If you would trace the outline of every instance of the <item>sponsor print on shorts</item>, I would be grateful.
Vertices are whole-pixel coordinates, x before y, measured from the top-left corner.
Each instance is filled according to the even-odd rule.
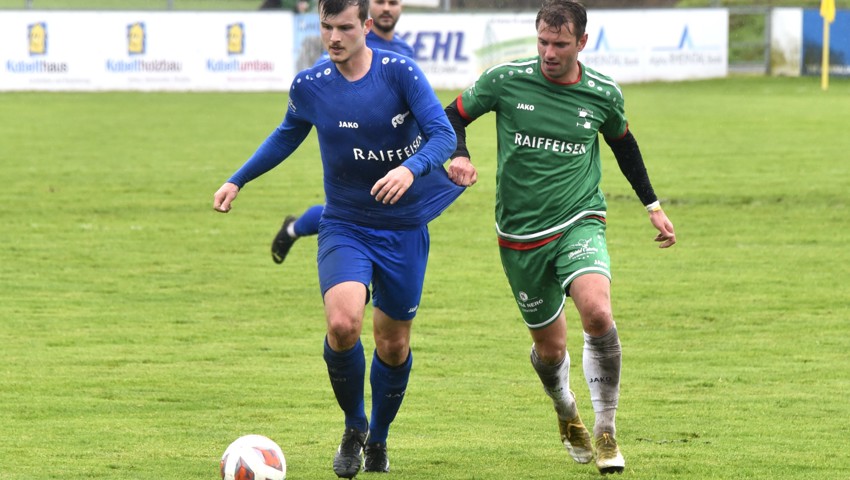
[[[570,260],[578,260],[588,258],[597,254],[599,249],[590,245],[592,238],[588,238],[586,239],[577,241],[577,242],[569,246],[570,252],[568,256]]]
[[[517,302],[519,307],[522,312],[527,313],[532,313],[537,312],[539,308],[544,302],[543,298],[536,297],[530,298],[526,292],[520,291],[518,295]]]

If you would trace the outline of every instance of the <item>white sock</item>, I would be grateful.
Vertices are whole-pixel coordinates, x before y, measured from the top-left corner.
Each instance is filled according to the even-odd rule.
[[[531,362],[541,381],[545,392],[552,400],[556,411],[560,419],[565,420],[574,418],[578,415],[576,403],[574,398],[570,391],[569,384],[569,378],[570,358],[568,352],[565,352],[565,356],[563,360],[555,365],[548,365],[543,363],[540,359],[533,344],[531,351]]]
[[[594,436],[598,436],[605,432],[615,435],[615,414],[618,405],[622,350],[615,324],[607,333],[600,337],[594,337],[584,333],[583,365],[590,392],[591,400],[596,416],[594,427]]]

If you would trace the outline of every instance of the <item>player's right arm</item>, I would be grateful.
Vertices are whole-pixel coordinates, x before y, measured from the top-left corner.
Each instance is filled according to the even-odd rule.
[[[286,159],[303,141],[309,133],[313,124],[296,113],[295,102],[296,93],[291,89],[287,112],[281,125],[274,130],[258,148],[255,152],[218,190],[214,195],[214,209],[225,214],[231,209],[231,204],[245,184],[272,169]]]
[[[312,125],[305,121],[293,119],[289,111],[282,124],[274,130],[258,148],[252,156],[232,175],[228,181],[242,188],[245,184],[272,169],[285,160],[303,141],[310,132]]]
[[[229,182],[225,182],[214,195],[214,209],[222,213],[226,213],[230,211],[232,202],[238,194],[239,190],[238,186]]]
[[[457,144],[455,150],[450,156],[451,161],[448,171],[450,179],[459,185],[473,185],[477,180],[477,173],[471,161],[471,156],[466,143],[466,128],[476,119],[487,112],[496,110],[501,93],[500,89],[503,82],[494,82],[492,78],[501,76],[501,72],[498,66],[485,71],[477,80],[474,85],[464,91],[444,109],[447,116],[457,138]]]
[[[214,195],[214,210],[224,213],[230,212],[232,202],[237,196],[239,191],[245,184],[270,170],[279,164],[293,152],[309,133],[311,124],[290,123],[286,120],[263,142],[257,150],[229,180],[222,185]]]

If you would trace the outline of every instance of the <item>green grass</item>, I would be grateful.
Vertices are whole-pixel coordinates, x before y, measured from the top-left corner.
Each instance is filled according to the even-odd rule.
[[[0,156],[2,160],[0,282],[0,475],[4,480],[87,478],[120,479],[214,479],[222,449],[243,433],[261,433],[276,439],[286,452],[291,480],[333,478],[329,465],[341,431],[341,415],[331,395],[321,351],[324,323],[316,276],[314,239],[299,240],[283,267],[272,264],[267,248],[283,216],[322,201],[320,170],[314,135],[288,162],[246,187],[227,216],[212,212],[212,194],[282,119],[285,95],[214,93],[4,93],[0,98]],[[850,249],[850,170],[846,115],[850,108],[850,82],[833,79],[829,92],[820,91],[818,78],[738,78],[722,80],[624,86],[632,128],[640,143],[656,189],[676,227],[680,243],[666,252],[654,248],[652,227],[604,145],[605,189],[609,199],[609,245],[614,266],[613,303],[624,347],[624,371],[618,427],[629,479],[778,479],[849,478],[850,466],[843,438],[850,425],[848,358],[850,347]],[[432,253],[422,306],[413,335],[415,365],[408,396],[391,433],[392,479],[598,479],[593,467],[572,464],[558,442],[554,415],[527,360],[530,343],[500,268],[493,230],[494,147],[491,115],[471,126],[469,141],[481,180],[432,225]],[[593,420],[586,387],[582,387],[580,331],[573,310],[568,310],[574,387],[586,420]],[[373,349],[368,327],[364,335],[367,351]],[[458,92],[441,92],[447,102]]]

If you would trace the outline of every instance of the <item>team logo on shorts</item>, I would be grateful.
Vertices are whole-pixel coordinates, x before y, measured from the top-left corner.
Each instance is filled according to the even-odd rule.
[[[588,258],[589,257],[596,254],[598,252],[598,248],[589,246],[593,238],[589,238],[584,240],[580,240],[576,243],[570,246],[569,248],[574,249],[567,255],[571,260]]]

